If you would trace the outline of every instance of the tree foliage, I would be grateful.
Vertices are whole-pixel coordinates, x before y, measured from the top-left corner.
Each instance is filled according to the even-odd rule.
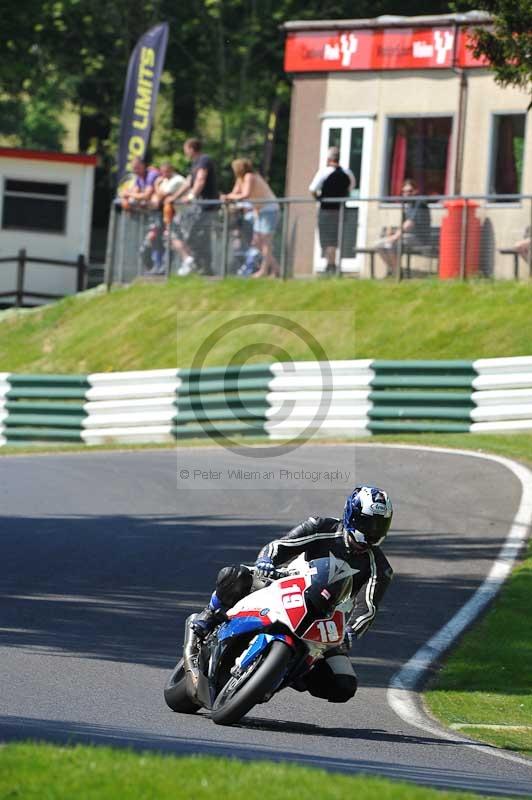
[[[494,23],[489,27],[478,27],[473,29],[474,45],[473,53],[477,58],[486,57],[495,73],[495,80],[503,86],[511,85],[521,88],[530,93],[532,89],[532,3],[528,0],[464,0],[455,6],[457,10],[463,10],[467,7],[488,12]]]
[[[140,34],[159,21],[167,20],[171,29],[153,143],[154,157],[180,156],[183,139],[195,133],[203,136],[209,149],[221,165],[228,165],[236,154],[248,154],[260,165],[271,108],[278,109],[278,125],[271,178],[278,191],[282,191],[290,92],[283,70],[284,35],[280,27],[287,20],[352,18],[385,14],[443,13],[449,10],[447,0],[430,0],[428,5],[420,0],[360,0],[355,9],[351,0],[145,0],[23,0],[7,4],[0,28],[0,50],[9,56],[0,60],[0,111],[9,109],[9,114],[0,114],[0,134],[12,136],[19,143],[54,148],[61,137],[61,109],[66,105],[80,114],[79,150],[96,149],[110,166],[115,154],[120,111],[128,58]]]

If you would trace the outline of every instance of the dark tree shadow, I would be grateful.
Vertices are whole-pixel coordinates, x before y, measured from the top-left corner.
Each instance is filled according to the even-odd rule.
[[[180,650],[185,617],[208,601],[218,570],[227,563],[251,563],[262,545],[286,531],[278,524],[259,522],[249,526],[229,516],[188,516],[163,514],[150,516],[0,517],[0,601],[2,608],[0,646],[43,653],[132,663],[171,669]],[[422,530],[399,530],[390,540],[389,558],[402,560],[401,567],[388,592],[371,631],[354,645],[352,656],[362,687],[386,687],[393,673],[468,600],[482,581],[482,574],[471,574],[469,563],[494,559],[499,544],[481,539],[467,542],[463,536],[438,533],[427,537]],[[420,566],[425,558],[440,563],[439,572],[424,574]],[[409,564],[408,556],[414,554],[416,563]]]

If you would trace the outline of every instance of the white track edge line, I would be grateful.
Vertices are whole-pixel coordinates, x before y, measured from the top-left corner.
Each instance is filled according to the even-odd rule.
[[[532,472],[522,464],[501,456],[458,449],[410,445],[374,443],[372,447],[389,447],[429,451],[491,460],[509,469],[520,481],[522,488],[521,501],[505,541],[487,577],[469,601],[433,636],[420,648],[402,668],[392,676],[387,692],[387,701],[392,710],[405,722],[428,732],[458,743],[463,743],[480,752],[531,767],[531,760],[505,752],[493,746],[483,745],[465,737],[458,736],[432,719],[422,706],[420,695],[412,689],[428,670],[475,619],[498,592],[511,571],[519,554],[527,539],[532,520]],[[367,447],[371,444],[363,443],[357,446]]]

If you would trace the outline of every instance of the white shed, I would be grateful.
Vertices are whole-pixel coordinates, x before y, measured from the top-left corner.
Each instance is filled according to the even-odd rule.
[[[0,295],[10,292],[15,294],[17,287],[17,266],[19,250],[24,249],[27,255],[24,277],[24,303],[34,304],[44,299],[31,295],[63,295],[75,293],[77,289],[77,269],[45,263],[33,263],[32,259],[64,261],[75,263],[81,255],[87,263],[89,254],[94,182],[94,172],[97,162],[97,156],[0,147]]]

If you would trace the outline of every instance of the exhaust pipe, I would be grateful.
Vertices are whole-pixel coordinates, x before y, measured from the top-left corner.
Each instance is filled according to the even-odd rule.
[[[185,633],[183,649],[183,659],[185,674],[185,683],[187,692],[192,699],[196,698],[199,675],[199,669],[198,660],[200,647],[198,637],[191,624],[199,614],[192,614],[187,618],[185,626]]]

